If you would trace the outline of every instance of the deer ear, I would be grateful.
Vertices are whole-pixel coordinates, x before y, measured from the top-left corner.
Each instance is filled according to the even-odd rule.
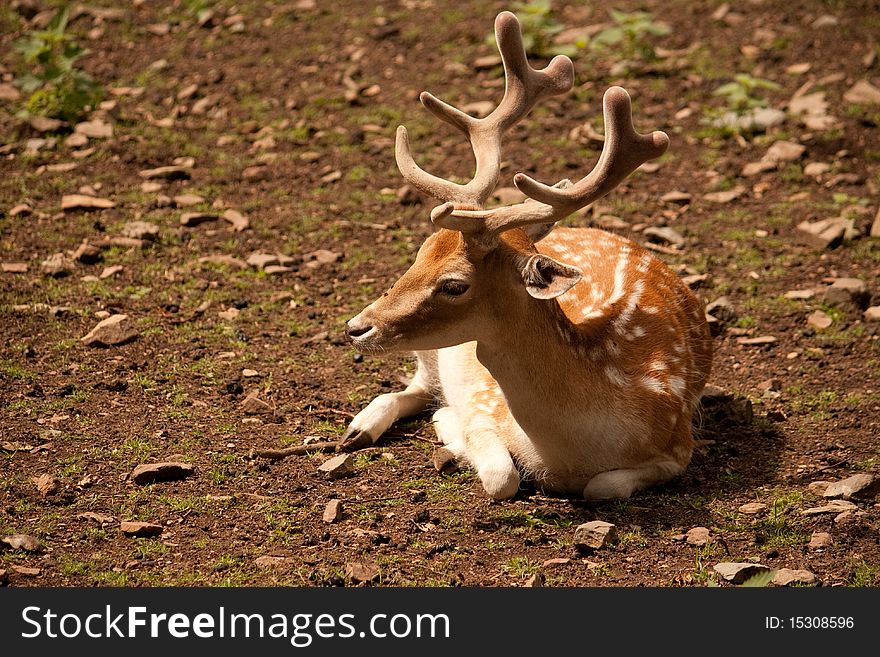
[[[564,264],[542,254],[535,254],[529,258],[521,269],[522,278],[528,292],[533,297],[539,299],[552,299],[564,293],[577,283],[582,277],[582,272],[575,268]]]

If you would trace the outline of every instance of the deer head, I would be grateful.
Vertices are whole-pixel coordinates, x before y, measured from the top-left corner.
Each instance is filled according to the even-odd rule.
[[[608,88],[603,99],[605,143],[595,169],[575,184],[565,179],[549,187],[520,172],[513,177],[514,184],[529,198],[523,203],[488,209],[484,207],[496,187],[500,174],[502,137],[507,130],[526,115],[540,99],[570,91],[575,77],[571,60],[559,55],[538,71],[528,64],[518,20],[511,12],[501,12],[495,20],[495,33],[505,72],[506,90],[499,106],[485,118],[475,118],[425,92],[419,98],[427,110],[465,133],[472,147],[476,163],[474,177],[465,185],[438,178],[420,168],[413,159],[406,127],[397,128],[396,161],[405,180],[419,190],[443,202],[431,211],[431,220],[439,229],[421,247],[413,265],[385,294],[348,322],[347,335],[358,349],[366,351],[437,349],[473,340],[487,339],[504,328],[512,305],[555,299],[581,280],[581,270],[537,252],[533,244],[547,234],[560,219],[606,195],[644,162],[664,154],[669,138],[659,130],[642,136],[633,128],[630,96],[621,87]]]

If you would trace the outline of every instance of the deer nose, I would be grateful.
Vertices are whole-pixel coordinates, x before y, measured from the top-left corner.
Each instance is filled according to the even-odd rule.
[[[346,324],[346,336],[350,339],[358,338],[370,332],[374,327],[368,324],[362,325],[358,325],[352,320]]]

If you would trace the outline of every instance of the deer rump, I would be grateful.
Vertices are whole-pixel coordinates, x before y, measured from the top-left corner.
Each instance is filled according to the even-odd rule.
[[[416,352],[419,368],[405,391],[380,395],[355,417],[343,436],[341,450],[373,444],[398,418],[424,411],[439,399],[442,405],[433,415],[435,430],[443,445],[433,459],[441,471],[454,461],[472,465],[490,497],[507,498],[516,494],[523,476],[550,491],[582,493],[588,499],[628,498],[633,492],[676,476],[687,466],[692,452],[691,419],[711,367],[711,340],[700,301],[662,261],[632,241],[604,231],[582,228],[554,228],[557,221],[606,194],[644,162],[665,152],[669,140],[664,133],[637,134],[632,124],[630,95],[617,86],[606,91],[603,102],[607,138],[596,167],[580,181],[544,185],[523,174],[514,175],[514,184],[529,197],[524,203],[483,210],[499,178],[501,135],[543,97],[570,89],[574,71],[568,58],[555,57],[545,69],[535,70],[527,63],[517,19],[507,11],[496,18],[496,35],[504,64],[507,87],[501,103],[486,119],[475,119],[425,93],[420,98],[427,109],[461,129],[473,145],[477,166],[473,179],[464,186],[434,177],[414,164],[405,128],[398,129],[396,159],[407,182],[444,202],[430,213],[439,230],[426,239],[409,270],[388,291],[347,323],[347,333],[355,347],[367,352],[410,350]]]

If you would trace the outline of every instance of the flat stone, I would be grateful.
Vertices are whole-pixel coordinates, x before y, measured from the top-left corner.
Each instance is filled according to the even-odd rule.
[[[808,547],[812,549],[823,549],[833,545],[833,538],[831,534],[826,532],[813,532]]]
[[[814,222],[804,221],[799,223],[796,228],[796,234],[800,241],[809,246],[819,249],[829,249],[842,243],[853,226],[853,220],[840,217],[834,217]]]
[[[86,335],[80,339],[87,346],[97,346],[102,347],[120,345],[134,340],[138,335],[138,330],[127,314],[115,314],[101,321]]]
[[[290,560],[288,557],[268,555],[264,555],[257,558],[254,562],[257,567],[268,569],[275,569],[288,567],[290,564]]]
[[[10,217],[16,217],[20,216],[25,217],[31,215],[33,212],[32,208],[26,204],[18,204],[10,209],[6,214]]]
[[[832,167],[830,164],[823,162],[810,162],[804,166],[804,175],[811,177],[816,178],[830,171]]]
[[[144,485],[161,481],[171,481],[183,479],[194,473],[194,467],[190,464],[175,461],[147,464],[142,464],[135,467],[131,474],[130,478],[135,484]]]
[[[224,254],[217,254],[198,258],[198,264],[214,264],[227,266],[232,268],[244,270],[249,268],[248,263],[241,259]]]
[[[219,216],[213,213],[199,212],[187,212],[180,215],[180,225],[187,227],[192,227],[204,223],[218,220]]]
[[[732,189],[708,193],[703,195],[703,199],[710,202],[722,204],[730,203],[744,194],[746,190],[742,187],[739,186]]]
[[[821,330],[827,329],[832,325],[833,321],[831,317],[828,314],[821,310],[817,310],[809,314],[806,321],[809,326],[810,326],[816,329]]]
[[[761,346],[773,344],[777,342],[777,338],[773,336],[757,336],[759,337],[745,338],[745,337],[737,339],[737,344],[745,346]]]
[[[268,180],[270,176],[269,166],[263,165],[253,165],[245,168],[242,172],[242,179],[251,182],[256,182]]]
[[[836,482],[830,483],[821,495],[826,498],[840,498],[848,500],[854,497],[863,497],[868,498],[876,495],[880,486],[880,479],[870,474],[864,473],[860,473]]]
[[[99,120],[92,120],[79,123],[74,126],[74,133],[83,135],[88,138],[97,139],[104,139],[113,137],[113,125]]]
[[[249,222],[248,218],[238,211],[232,209],[228,209],[222,213],[221,218],[231,224],[231,227],[234,231],[239,232],[246,230],[249,226]]]
[[[43,273],[56,278],[60,278],[69,275],[75,266],[72,260],[62,253],[57,253],[50,256],[41,262],[41,268]]]
[[[880,236],[880,208],[879,206],[876,213],[871,227],[869,232],[869,236],[875,238]]]
[[[783,296],[787,299],[798,300],[807,300],[813,298],[817,295],[817,291],[814,287],[810,289],[800,290],[794,290],[785,292]]]
[[[124,270],[124,267],[121,265],[111,265],[104,268],[99,276],[99,280],[103,280],[114,276]]]
[[[179,207],[187,207],[200,204],[205,202],[204,197],[194,194],[187,193],[174,196],[173,199],[174,203]]]
[[[880,306],[872,306],[867,308],[864,312],[863,316],[865,321],[870,322],[880,322]]]
[[[345,565],[345,574],[347,578],[356,583],[369,583],[379,578],[380,573],[380,569],[378,565],[372,562],[350,562]]]
[[[691,202],[692,196],[690,193],[674,190],[663,195],[660,199],[663,202],[685,204]]]
[[[725,323],[730,323],[736,321],[737,317],[737,313],[735,308],[730,300],[727,296],[722,296],[707,304],[705,308],[705,313]]]
[[[769,572],[770,568],[762,564],[746,563],[720,562],[713,567],[716,572],[724,579],[735,584],[742,584],[750,578],[761,573]]]
[[[801,158],[806,150],[806,146],[790,141],[781,140],[773,143],[762,158],[763,160],[776,163],[792,162]]]
[[[705,527],[694,527],[686,532],[685,537],[686,543],[695,546],[704,546],[710,541],[710,530]]]
[[[39,540],[32,536],[24,534],[15,534],[0,538],[0,547],[4,547],[7,549],[16,549],[28,552],[39,552],[43,550],[43,546]]]
[[[62,210],[66,211],[79,210],[88,210],[86,211],[114,208],[116,204],[112,200],[97,197],[80,194],[72,194],[62,196],[61,205]]]
[[[869,82],[868,80],[863,79],[858,81],[848,90],[844,93],[843,98],[845,102],[853,104],[880,104],[880,89]]]
[[[5,273],[27,273],[28,269],[28,264],[24,262],[4,262],[0,264],[0,271],[3,271]]]
[[[823,289],[822,294],[822,298],[825,303],[835,306],[851,303],[861,308],[866,306],[869,299],[870,295],[867,285],[863,280],[854,278],[835,278],[831,285]]]
[[[343,502],[339,499],[332,499],[326,504],[323,514],[323,522],[328,523],[334,523],[341,519],[343,514]]]
[[[738,510],[742,513],[748,515],[755,515],[759,514],[763,512],[767,509],[767,505],[763,503],[757,502],[752,502],[741,505]]]
[[[822,506],[810,508],[802,511],[802,515],[809,516],[833,513],[840,513],[857,509],[857,507],[854,503],[840,499],[832,499],[829,504]]]
[[[254,390],[245,397],[240,404],[240,407],[245,414],[250,415],[272,415],[274,411],[271,405],[259,398],[259,390]]]
[[[816,575],[810,571],[801,569],[797,570],[786,568],[781,568],[776,571],[771,583],[778,586],[788,586],[793,584],[797,585],[812,586],[818,584],[818,579]]]
[[[741,176],[750,177],[769,171],[776,169],[778,166],[778,162],[763,159],[758,161],[745,164],[741,171]]]
[[[116,521],[115,517],[111,515],[94,512],[83,512],[77,515],[77,519],[94,522],[102,526]]]
[[[28,119],[28,123],[35,131],[42,133],[53,132],[57,131],[66,124],[61,120],[47,117],[35,116]]]
[[[170,165],[140,171],[139,176],[148,180],[157,179],[173,180],[190,178],[190,173],[187,167],[176,165]]]
[[[265,253],[253,253],[247,258],[246,262],[251,266],[257,269],[262,269],[270,265],[276,265],[280,264],[279,257],[276,255]]]
[[[685,239],[679,232],[672,228],[667,226],[660,227],[650,226],[643,231],[643,235],[655,243],[667,244],[679,247],[685,245]]]
[[[43,474],[32,478],[32,479],[39,493],[44,497],[50,497],[60,491],[62,487],[61,482],[58,478],[48,473]]]
[[[16,102],[20,97],[21,93],[14,85],[3,83],[0,86],[0,102]]]
[[[77,247],[72,256],[75,261],[87,264],[93,264],[99,261],[102,256],[102,250],[97,246],[87,242],[83,242]]]
[[[599,520],[595,520],[580,525],[576,528],[574,536],[574,544],[577,549],[596,550],[607,546],[616,539],[617,532],[614,524]]]
[[[330,458],[325,461],[318,467],[318,471],[332,479],[340,478],[348,475],[352,473],[354,469],[354,458],[349,454],[340,454]]]
[[[313,267],[332,264],[338,261],[340,257],[340,254],[326,249],[321,249],[305,255],[306,262],[306,266]]]
[[[134,537],[153,537],[161,535],[163,531],[163,526],[156,524],[147,522],[135,521],[121,521],[120,526],[121,532],[127,536]]]

